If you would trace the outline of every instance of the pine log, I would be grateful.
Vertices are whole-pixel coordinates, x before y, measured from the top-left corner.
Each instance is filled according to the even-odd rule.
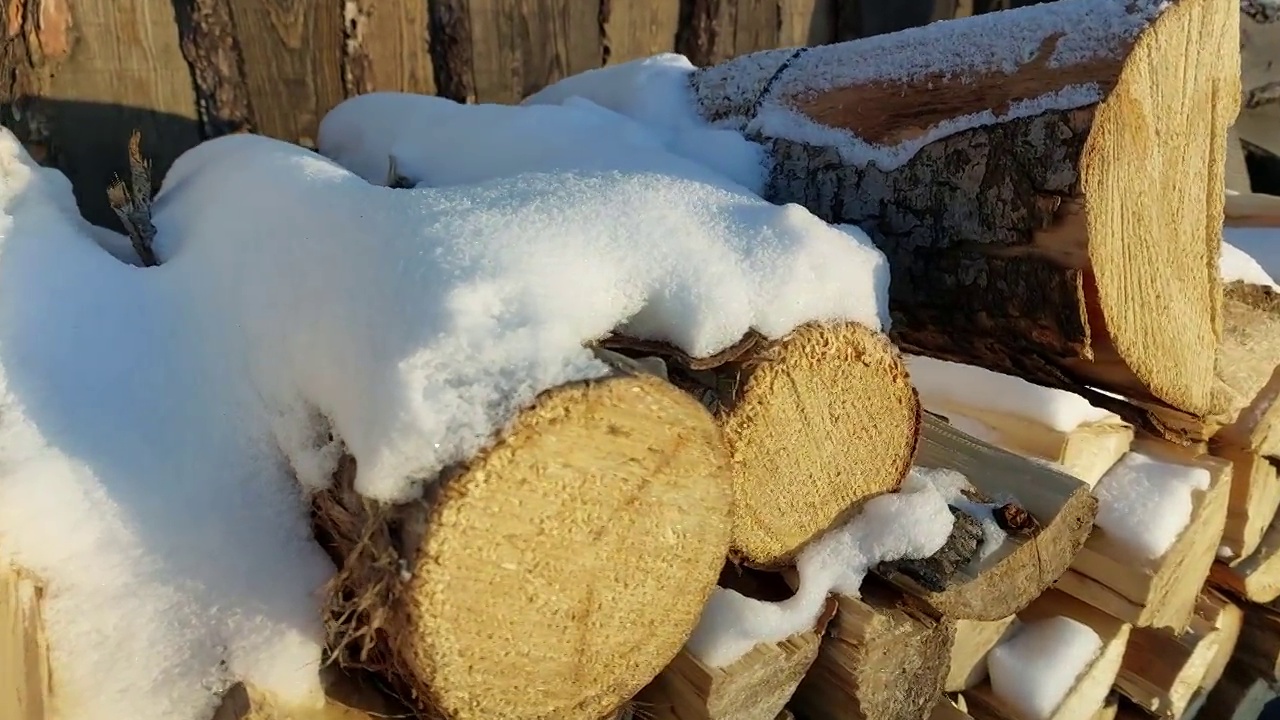
[[[1058,464],[1068,473],[1093,488],[1106,472],[1128,452],[1134,438],[1134,428],[1120,420],[1086,423],[1069,432],[1063,432],[1026,418],[957,405],[942,405],[926,409],[945,415],[952,424],[996,446],[1025,457],[1036,458]]]
[[[955,625],[955,638],[952,646],[948,674],[943,687],[946,692],[960,692],[974,687],[986,678],[987,669],[986,658],[988,652],[1004,638],[1012,628],[1017,616],[1010,616],[1004,619],[990,622],[967,620],[953,621]]]
[[[889,257],[893,337],[906,351],[983,366],[1054,387],[1092,386],[1201,415],[1216,410],[1211,385],[1219,315],[1217,271],[1226,135],[1239,106],[1238,10],[1222,0],[1134,1],[1066,0],[821,47],[760,52],[699,71],[691,81],[702,116],[741,130],[766,146],[773,161],[766,197],[803,205],[830,222],[860,225]],[[1106,395],[1096,394],[1096,401],[1154,427],[1156,419]]]
[[[1234,659],[1228,665],[1221,679],[1197,706],[1191,707],[1183,720],[1259,720],[1263,709],[1268,703],[1280,696],[1272,684]]]
[[[1213,686],[1220,677],[1241,633],[1243,618],[1242,611],[1217,592],[1207,591],[1201,597],[1191,624],[1184,633],[1177,635],[1169,631],[1140,628],[1132,630],[1115,687],[1135,704],[1158,717],[1181,717],[1202,688]]]
[[[952,623],[937,619],[887,587],[871,579],[864,585],[861,599],[838,595],[838,610],[822,642],[817,660],[798,688],[792,705],[805,720],[912,720],[926,717],[940,700],[954,631]]]
[[[734,494],[732,555],[757,567],[784,567],[807,542],[853,514],[862,500],[897,488],[909,470],[919,431],[920,406],[900,355],[885,336],[858,324],[805,326],[776,344],[754,335],[712,358],[693,359],[666,345],[614,337],[601,344],[616,351],[664,358],[670,381],[696,395],[718,420],[733,460]]]
[[[1050,591],[1018,615],[1021,620],[1029,622],[1059,616],[1068,617],[1087,625],[1097,633],[1102,642],[1102,647],[1097,657],[1076,679],[1074,685],[1048,720],[1074,720],[1093,717],[1099,713],[1108,711],[1111,687],[1118,674],[1131,630],[1129,625],[1097,609],[1057,591]],[[965,695],[969,705],[969,713],[977,720],[1025,720],[1010,710],[992,690],[989,682],[985,682]]]
[[[16,720],[52,720],[50,672],[47,643],[44,634],[40,603],[42,588],[36,579],[14,567],[0,563],[0,624],[0,668],[5,668],[0,674],[0,718]]]
[[[552,388],[519,415],[492,448],[436,479],[423,499],[391,507],[367,501],[354,490],[355,460],[345,457],[331,487],[313,499],[317,530],[341,568],[332,588],[330,644],[343,650],[342,661],[382,671],[399,697],[412,698],[428,716],[449,720],[543,718],[597,720],[630,699],[676,655],[697,622],[728,551],[731,486],[728,457],[713,419],[696,401],[656,376],[619,370],[609,378]]]
[[[1158,441],[1139,440],[1134,448],[1161,461],[1194,465],[1209,470],[1211,477],[1208,490],[1194,492],[1191,519],[1171,546],[1159,560],[1143,563],[1099,529],[1095,529],[1067,573],[1058,580],[1056,587],[1137,627],[1165,628],[1181,633],[1193,616],[1199,594],[1220,545],[1226,518],[1231,476],[1231,464],[1211,456],[1193,456],[1179,448]]]
[[[1254,554],[1258,549],[1266,532],[1280,507],[1280,481],[1274,462],[1253,452],[1235,450],[1231,447],[1218,448],[1217,453],[1232,463],[1232,478],[1222,545],[1225,555],[1220,553],[1219,557],[1229,563]]]
[[[922,600],[938,614],[954,619],[997,621],[1019,612],[1050,586],[1063,573],[1083,547],[1098,506],[1088,487],[1078,480],[1047,465],[1023,458],[962,433],[937,416],[926,413],[915,463],[921,467],[953,469],[965,475],[981,496],[1014,501],[1029,514],[1037,528],[1025,536],[1010,536],[1002,548],[980,562],[962,568],[944,591],[930,590],[900,573],[890,573],[887,579]]]
[[[796,635],[776,644],[755,646],[745,655],[725,668],[709,668],[686,650],[682,650],[658,676],[636,696],[633,703],[646,720],[774,720],[781,714],[818,656],[822,635],[837,609],[833,599],[814,630]]]

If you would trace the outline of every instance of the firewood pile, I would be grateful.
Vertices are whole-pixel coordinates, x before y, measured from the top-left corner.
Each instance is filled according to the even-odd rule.
[[[753,331],[718,353],[703,356],[617,327],[591,344],[607,375],[546,390],[477,455],[447,468],[423,496],[382,503],[363,494],[354,453],[342,454],[331,482],[310,496],[313,530],[338,569],[326,592],[325,707],[299,708],[246,683],[225,689],[217,720],[370,720],[383,717],[509,720],[1087,720],[1091,718],[1253,719],[1280,687],[1280,286],[1229,275],[1219,260],[1225,227],[1280,237],[1280,200],[1227,185],[1229,137],[1241,106],[1240,24],[1276,19],[1226,0],[1067,0],[828,46],[758,52],[690,73],[690,111],[761,146],[769,173],[760,196],[777,205],[796,204],[832,226],[859,226],[887,258],[888,325],[816,318],[775,339]],[[0,579],[0,720],[53,720],[60,673],[48,650],[42,577],[16,566]],[[573,77],[526,102],[555,104],[578,95],[609,107]],[[413,187],[416,164],[392,155],[384,185]]]

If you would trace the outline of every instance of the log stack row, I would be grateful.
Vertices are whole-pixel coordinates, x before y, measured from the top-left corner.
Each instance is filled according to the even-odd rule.
[[[797,203],[830,222],[864,227],[890,260],[892,329],[886,334],[853,324],[809,324],[777,342],[751,335],[714,357],[693,358],[675,348],[614,334],[599,340],[597,354],[616,369],[608,378],[549,390],[487,451],[436,480],[428,497],[395,507],[370,503],[354,491],[355,461],[345,459],[331,488],[314,497],[316,532],[339,568],[330,593],[331,705],[325,710],[288,709],[246,687],[229,693],[218,719],[419,717],[450,720],[663,718],[683,720],[1027,720],[1132,717],[1242,717],[1280,682],[1280,611],[1265,607],[1280,594],[1279,433],[1270,424],[1280,381],[1280,301],[1265,287],[1220,285],[1218,263],[1223,217],[1255,216],[1242,205],[1224,210],[1227,135],[1240,106],[1239,8],[1229,0],[1067,0],[836,45],[760,52],[692,74],[693,110],[764,145],[769,158],[768,200]],[[684,647],[717,584],[770,603],[789,597],[798,553],[857,514],[869,499],[897,490],[913,467],[957,470],[1003,534],[998,552],[979,554],[974,516],[957,501],[952,536],[934,556],[877,565],[856,594],[835,594],[813,627],[715,668]],[[1208,474],[1174,543],[1156,559],[1137,558],[1097,526],[1099,486],[1130,451]],[[917,390],[906,354],[962,363],[1077,395],[1110,413],[1107,420],[1059,430],[1015,411],[958,403]],[[14,571],[0,578],[0,658],[17,671],[0,684],[0,718],[50,720],[57,689],[39,627],[39,580]],[[1042,628],[1065,622],[1098,642],[1050,706],[1032,714],[1012,697],[991,663]]]

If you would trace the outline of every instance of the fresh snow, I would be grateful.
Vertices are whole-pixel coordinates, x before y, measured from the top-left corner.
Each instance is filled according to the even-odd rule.
[[[1280,289],[1273,278],[1280,274],[1280,229],[1267,227],[1224,227],[1222,249],[1220,260],[1220,275],[1224,282],[1240,281]]]
[[[906,360],[912,383],[916,387],[925,406],[946,414],[944,408],[964,408],[1024,418],[1061,432],[1070,432],[1083,424],[1104,421],[1117,417],[1108,411],[1095,407],[1082,397],[1067,391],[1040,386],[1019,378],[995,372],[976,366],[940,360],[923,356],[908,356]]]
[[[981,512],[983,507],[963,499],[963,491],[971,488],[964,476],[953,471],[913,468],[899,492],[880,495],[866,502],[857,515],[843,525],[829,530],[802,550],[795,565],[800,579],[796,594],[778,603],[751,599],[727,588],[715,589],[686,648],[706,666],[717,668],[729,666],[759,644],[776,643],[801,632],[812,630],[830,593],[858,598],[865,575],[880,562],[928,557],[943,547],[955,524],[948,503],[968,512]],[[1004,537],[986,507],[986,514],[1000,538],[984,535],[984,545],[993,540],[998,548]],[[988,554],[996,548],[982,548]]]
[[[886,321],[887,272],[884,259],[860,230],[831,228],[798,206],[773,207],[721,171],[667,150],[664,139],[627,119],[581,103],[538,110],[448,109],[460,124],[474,111],[476,137],[452,125],[453,149],[487,161],[478,173],[429,142],[434,130],[386,125],[384,98],[329,128],[325,144],[355,166],[387,149],[347,136],[391,131],[397,160],[435,186],[409,191],[376,187],[373,161],[354,174],[321,155],[271,139],[241,134],[204,143],[176,160],[155,203],[159,268],[139,269],[124,239],[81,221],[65,177],[35,165],[10,132],[0,130],[0,560],[29,569],[47,583],[46,618],[62,716],[85,720],[208,720],[225,688],[240,680],[290,703],[319,703],[320,611],[317,591],[333,570],[310,536],[305,491],[324,486],[343,448],[358,460],[357,489],[374,499],[409,500],[443,467],[473,456],[544,389],[609,372],[583,345],[612,330],[673,343],[695,357],[718,352],[752,329],[775,339],[809,320],[854,321],[879,329]],[[504,127],[516,137],[555,136],[554,113],[614,138],[608,163],[593,143],[563,143],[542,154],[491,155],[494,127]]]
[[[1212,477],[1206,468],[1164,462],[1132,450],[1107,472],[1093,490],[1100,504],[1095,523],[1105,534],[1142,560],[1156,560],[1163,556],[1190,522],[1194,504],[1194,492],[1207,490]]]
[[[1069,617],[1055,616],[1022,624],[1003,641],[991,650],[987,658],[988,671],[992,690],[1022,720],[1048,720],[1061,704],[1079,676],[1086,671],[1102,650],[1103,644],[1097,633],[1087,625]]]

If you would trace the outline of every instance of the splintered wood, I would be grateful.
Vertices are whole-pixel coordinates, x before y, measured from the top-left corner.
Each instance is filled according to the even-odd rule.
[[[1210,456],[1195,456],[1168,445],[1150,441],[1135,444],[1137,449],[1159,460],[1202,467],[1211,472],[1208,490],[1193,492],[1193,505],[1190,520],[1169,549],[1157,560],[1144,563],[1100,529],[1094,531],[1066,574],[1058,580],[1056,587],[1138,627],[1168,628],[1180,633],[1191,620],[1204,578],[1208,575],[1219,547],[1226,518],[1230,484],[1230,463]]]
[[[915,463],[923,467],[952,469],[965,475],[980,494],[990,498],[1014,498],[1039,528],[1027,537],[1009,536],[1003,547],[973,567],[963,567],[946,590],[932,591],[896,573],[889,579],[935,609],[938,614],[951,618],[991,621],[1002,620],[1025,607],[1051,585],[1071,563],[1084,544],[1097,511],[1097,502],[1083,482],[1055,469],[1001,449],[963,433],[935,415],[926,413]]]
[[[1129,625],[1091,606],[1056,591],[1050,591],[1018,615],[1021,620],[1031,622],[1056,617],[1067,617],[1086,625],[1098,635],[1102,644],[1099,653],[1077,677],[1069,690],[1047,720],[1076,720],[1080,718],[1090,718],[1107,709],[1111,688],[1119,673],[1131,629]],[[989,683],[983,683],[965,694],[971,715],[977,720],[1025,720],[993,691]]]
[[[1232,4],[1215,0],[1111,2],[1098,1],[1023,8],[802,51],[780,50],[746,56],[697,72],[691,81],[702,116],[742,130],[766,144],[774,160],[767,195],[777,202],[798,202],[830,222],[858,224],[869,231],[892,265],[890,299],[894,338],[909,351],[983,366],[1056,387],[1090,386],[1203,416],[1218,409],[1212,387],[1219,307],[1216,278],[1227,130],[1239,106],[1238,12]],[[1147,424],[1152,418],[1119,400],[1095,393],[1089,398]],[[1150,116],[1177,120],[1156,125],[1135,120]],[[1179,152],[1153,152],[1171,142]]]
[[[909,469],[919,430],[919,403],[899,354],[885,336],[856,324],[803,327],[776,344],[754,335],[714,357],[694,360],[663,344],[613,337],[602,342],[606,348],[627,354],[663,358],[671,382],[692,393],[712,411],[721,427],[733,461],[734,494],[732,547],[734,555],[755,566],[783,567],[804,544],[850,515],[863,499],[898,488]]]

